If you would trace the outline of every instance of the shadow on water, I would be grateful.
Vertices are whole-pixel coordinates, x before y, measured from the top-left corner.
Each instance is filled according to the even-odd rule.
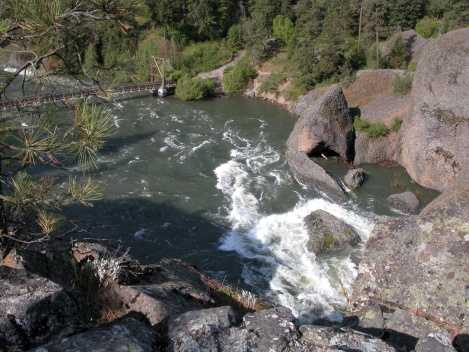
[[[229,230],[226,226],[209,220],[201,213],[188,213],[169,205],[156,203],[146,198],[127,198],[123,199],[95,201],[93,207],[84,207],[77,204],[66,207],[63,212],[70,218],[77,221],[83,230],[72,234],[74,239],[83,240],[109,240],[124,248],[130,248],[130,254],[143,264],[156,263],[162,258],[168,257],[181,259],[221,279],[225,279],[233,284],[241,284],[242,265],[239,256],[233,252],[225,252],[218,250],[220,236]]]

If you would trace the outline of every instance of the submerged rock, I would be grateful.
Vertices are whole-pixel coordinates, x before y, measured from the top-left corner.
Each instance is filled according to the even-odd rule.
[[[327,250],[355,246],[360,241],[360,237],[356,234],[353,231],[346,223],[327,212],[322,210],[316,210],[306,217],[304,220],[308,231],[309,237],[307,244],[308,250],[315,253],[320,253]]]
[[[456,341],[465,341],[463,337],[469,334],[468,308],[469,256],[469,202],[430,212],[428,216],[416,217],[403,217],[377,223],[367,242],[353,289],[352,300],[356,315],[363,321],[371,309],[377,314],[382,314],[382,320],[376,320],[372,329],[386,331],[387,339],[401,346],[405,345],[409,349],[413,349],[418,340],[432,333],[447,335]],[[379,307],[380,313],[375,311],[371,307]],[[468,351],[467,346],[460,351]]]
[[[344,176],[342,180],[346,187],[350,189],[350,190],[354,190],[360,187],[363,183],[365,179],[366,174],[364,170],[360,168],[355,168],[357,169],[352,169],[347,171],[346,175]]]
[[[412,192],[408,191],[402,193],[390,195],[387,200],[393,207],[400,211],[404,213],[413,215],[418,213],[420,209],[420,202],[416,195]]]

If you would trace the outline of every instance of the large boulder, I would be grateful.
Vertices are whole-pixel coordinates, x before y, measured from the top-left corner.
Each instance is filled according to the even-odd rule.
[[[342,179],[343,182],[345,186],[351,190],[354,190],[360,187],[363,183],[365,179],[366,174],[364,170],[360,168],[354,168],[356,169],[351,169],[347,171],[347,172]]]
[[[302,351],[293,347],[298,339],[298,332],[294,323],[295,319],[288,308],[277,308],[246,314],[243,318],[242,324],[237,327],[237,318],[232,308],[228,307],[219,307],[210,309],[188,312],[171,318],[169,322],[168,335],[169,344],[167,350],[172,352],[193,351],[259,352],[268,351]]]
[[[370,137],[365,133],[357,133],[355,141],[355,152],[354,165],[369,164],[378,164],[387,161],[399,159],[399,145],[400,137],[398,133],[392,132],[386,136],[375,138]]]
[[[320,193],[334,202],[339,203],[344,203],[348,201],[348,198],[344,191],[337,181],[327,172],[320,166],[312,161],[307,154],[287,149],[286,156],[290,167],[298,181],[304,184],[312,186]]]
[[[174,259],[162,259],[158,265],[146,266],[143,269],[144,273],[139,276],[139,282],[129,286],[125,285],[116,285],[115,290],[117,294],[123,302],[125,308],[129,314],[133,314],[137,316],[144,316],[147,321],[152,325],[156,325],[171,316],[210,305],[214,302],[209,292],[210,290],[202,280],[203,276],[202,272],[180,260]]]
[[[464,203],[431,212],[428,216],[418,217],[403,217],[377,223],[368,240],[353,288],[352,301],[355,308],[354,314],[360,318],[360,327],[377,332],[387,332],[386,336],[400,346],[405,345],[410,349],[414,348],[417,340],[433,333],[451,336],[457,348],[457,341],[466,341],[463,337],[469,334],[468,306],[469,258],[469,203]],[[460,351],[468,351],[467,346]]]
[[[360,241],[360,237],[342,220],[325,211],[319,209],[313,212],[304,219],[309,235],[307,246],[308,250],[314,253],[320,253],[328,250],[355,246]]]
[[[391,195],[386,199],[393,207],[402,212],[406,214],[414,215],[418,213],[420,209],[420,202],[417,196],[413,192],[408,191],[400,193]]]
[[[469,89],[469,28],[447,33],[437,38],[427,45],[423,53],[414,76],[413,83],[411,108],[408,118],[404,120],[402,128],[402,162],[411,177],[420,184],[426,187],[442,191],[446,190],[456,179],[460,172],[469,168],[469,138],[469,97],[467,93]]]
[[[431,202],[421,211],[420,215],[427,215],[431,212],[435,210],[447,207],[453,204],[460,203],[464,203],[469,202],[469,184],[467,181],[469,170],[462,173],[454,183],[440,195]]]
[[[66,289],[48,279],[44,278],[21,269],[15,269],[0,265],[0,315],[0,345],[6,351],[10,352],[23,351],[46,343],[50,341],[64,338],[72,334],[80,332],[87,327],[90,316],[89,311],[84,299],[80,293],[70,289]]]
[[[345,203],[348,199],[343,190],[336,180],[320,166],[310,160],[309,155],[320,154],[325,150],[332,151],[338,154],[345,160],[351,160],[353,156],[353,120],[349,113],[346,101],[340,86],[335,85],[327,89],[314,90],[301,98],[295,107],[295,113],[300,117],[287,141],[286,157],[290,167],[299,181],[313,187],[336,203]]]
[[[295,112],[299,117],[294,129],[289,138],[287,145],[293,150],[307,154],[320,153],[323,149],[328,149],[333,151],[340,155],[342,159],[348,161],[352,159],[353,155],[353,119],[349,112],[347,102],[343,93],[342,88],[338,85],[334,85],[326,90],[314,90],[300,98],[295,108]]]

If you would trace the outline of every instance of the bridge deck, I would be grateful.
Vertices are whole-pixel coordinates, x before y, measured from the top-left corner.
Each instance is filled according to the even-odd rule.
[[[47,102],[64,100],[76,98],[84,98],[93,95],[95,95],[103,91],[98,88],[92,88],[90,89],[84,89],[66,92],[57,92],[31,96],[27,96],[11,99],[0,100],[0,108],[13,107],[21,107],[29,105],[39,105]],[[121,85],[104,91],[108,93],[124,93],[150,91],[155,92],[161,87],[161,83],[141,83],[137,84],[129,84]]]

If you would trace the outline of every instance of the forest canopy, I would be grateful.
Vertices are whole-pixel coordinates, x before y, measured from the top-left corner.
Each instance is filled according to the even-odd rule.
[[[469,26],[469,3],[465,0],[231,0],[91,0],[84,1],[68,0],[26,0],[22,1],[0,0],[0,40],[1,56],[5,62],[12,53],[28,58],[33,68],[78,74],[84,73],[98,82],[119,83],[134,81],[147,81],[151,56],[165,57],[169,77],[175,80],[186,75],[193,76],[202,71],[212,69],[227,62],[234,51],[246,49],[251,55],[253,65],[269,59],[281,52],[289,56],[282,73],[293,79],[296,86],[304,91],[323,83],[339,81],[361,68],[388,65],[376,59],[376,46],[394,34],[411,29],[428,38],[458,28]]]

